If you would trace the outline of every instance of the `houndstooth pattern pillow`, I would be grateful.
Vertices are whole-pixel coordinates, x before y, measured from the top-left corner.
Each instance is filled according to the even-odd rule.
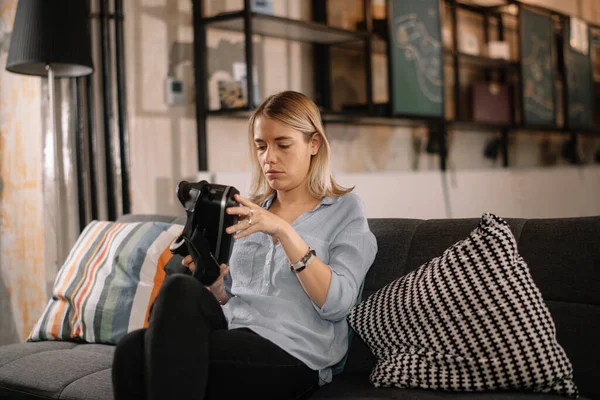
[[[348,318],[349,324],[370,348],[377,360],[369,380],[377,387],[390,386],[458,391],[478,391],[511,390],[557,393],[578,398],[578,390],[572,379],[572,366],[566,354],[556,339],[554,323],[540,293],[531,276],[527,265],[517,250],[516,241],[506,222],[493,214],[485,213],[478,227],[465,239],[448,248],[443,254],[382,288],[353,309]]]

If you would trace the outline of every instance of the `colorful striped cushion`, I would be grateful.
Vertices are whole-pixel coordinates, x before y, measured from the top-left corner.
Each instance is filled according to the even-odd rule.
[[[165,266],[170,262],[181,263],[181,257],[172,255],[169,249],[170,243],[183,231],[183,226],[166,223],[152,222],[120,223],[93,220],[82,232],[56,277],[52,295],[42,315],[28,337],[27,341],[60,340],[72,340],[96,343],[116,344],[127,332],[146,326],[150,308],[165,277]]]

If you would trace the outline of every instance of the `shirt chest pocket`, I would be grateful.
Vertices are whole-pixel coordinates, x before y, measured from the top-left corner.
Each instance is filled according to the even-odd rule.
[[[318,238],[306,235],[304,235],[304,239],[307,244],[311,249],[315,250],[316,255],[324,264],[329,265],[329,244],[328,242]]]
[[[244,287],[248,286],[259,269],[261,254],[261,250],[264,250],[263,244],[252,235],[250,235],[237,241],[232,252],[229,264],[232,281],[232,287]]]

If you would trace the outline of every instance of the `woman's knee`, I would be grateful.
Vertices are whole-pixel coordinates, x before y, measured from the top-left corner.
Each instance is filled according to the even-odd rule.
[[[202,304],[206,302],[206,297],[212,297],[212,294],[197,280],[193,277],[181,274],[175,274],[166,278],[151,308],[150,317],[155,318],[157,313],[161,315],[165,313],[172,314],[176,311],[178,313],[194,313],[199,306],[203,310]]]
[[[167,277],[166,278],[161,286],[156,301],[162,303],[174,303],[181,304],[182,297],[195,293],[198,289],[199,282],[192,277],[181,274],[174,274]]]
[[[165,278],[159,293],[165,295],[173,295],[171,294],[181,295],[181,294],[196,290],[200,284],[197,280],[190,276],[181,274],[174,274]]]

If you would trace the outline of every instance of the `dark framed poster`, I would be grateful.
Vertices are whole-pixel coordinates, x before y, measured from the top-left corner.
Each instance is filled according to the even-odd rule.
[[[391,0],[389,4],[390,26],[390,53],[389,57],[391,110],[393,115],[405,114],[422,116],[443,117],[444,109],[443,47],[441,37],[440,0]]]
[[[522,101],[523,113],[522,118],[524,125],[549,126],[556,126],[556,101],[555,84],[556,80],[554,66],[553,25],[551,18],[534,12],[522,7],[520,14],[521,44]]]
[[[566,99],[567,101],[567,128],[591,128],[594,124],[594,87],[591,57],[591,34],[589,26],[584,22],[575,18],[571,18],[566,21],[564,32],[564,56],[567,91]]]

